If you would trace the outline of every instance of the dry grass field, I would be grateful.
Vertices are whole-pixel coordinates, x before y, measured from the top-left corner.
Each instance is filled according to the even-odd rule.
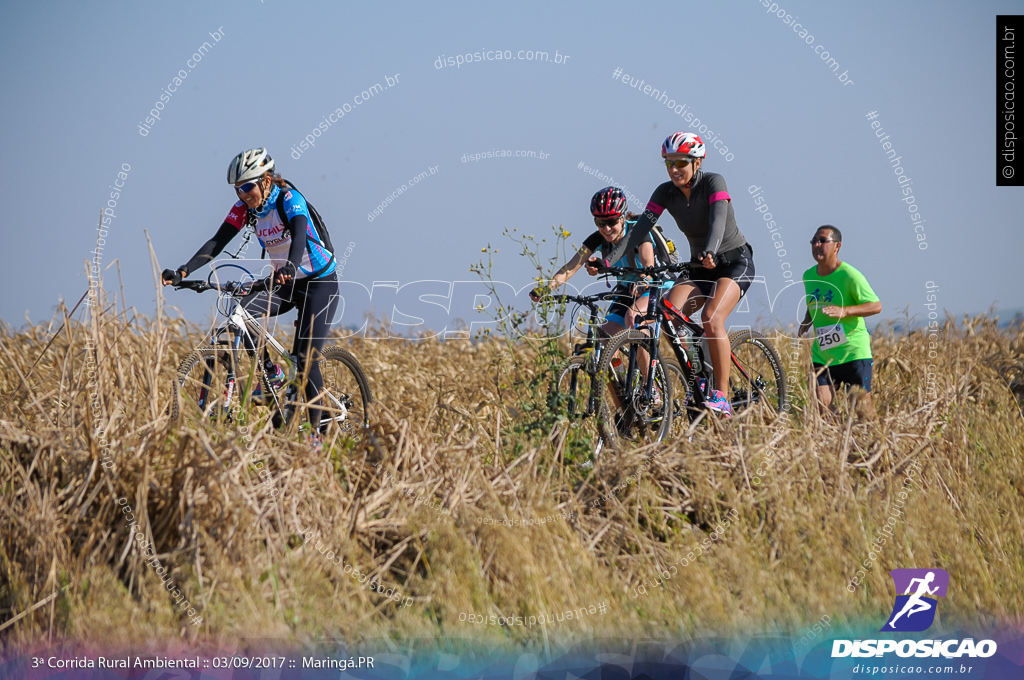
[[[315,452],[300,437],[258,428],[254,459],[233,424],[175,422],[166,414],[177,364],[203,335],[192,325],[142,317],[113,303],[81,322],[2,330],[0,361],[0,651],[11,653],[44,641],[101,645],[242,647],[252,638],[302,645],[325,639],[474,639],[493,644],[564,644],[604,636],[686,639],[707,632],[800,631],[827,614],[834,632],[861,625],[880,626],[893,603],[890,568],[939,567],[951,573],[950,592],[938,613],[937,626],[1024,625],[1024,331],[999,331],[992,317],[946,321],[932,360],[924,333],[874,335],[876,421],[857,421],[846,406],[828,423],[807,411],[809,346],[803,344],[800,376],[791,376],[793,415],[783,424],[747,417],[717,422],[657,448],[602,453],[593,469],[583,466],[592,445],[589,433],[544,410],[541,394],[553,345],[542,342],[343,341],[367,370],[377,403],[372,431],[357,442],[334,440]],[[147,565],[129,529],[126,505],[166,575]],[[870,546],[891,516],[891,537],[876,554]],[[847,587],[870,553],[876,556],[861,585]],[[175,589],[191,603],[200,624],[178,609]],[[473,622],[491,616],[513,618],[513,626]],[[270,486],[257,476],[257,461],[274,475]],[[556,617],[553,623],[528,625],[531,617]]]

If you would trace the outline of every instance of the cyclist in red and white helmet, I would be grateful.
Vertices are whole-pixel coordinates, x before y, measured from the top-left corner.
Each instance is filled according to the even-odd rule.
[[[604,260],[616,245],[625,242],[626,235],[635,223],[635,216],[627,212],[627,199],[620,188],[608,186],[595,193],[591,201],[591,212],[598,230],[589,235],[580,248],[568,262],[560,268],[551,281],[549,290],[535,289],[530,294],[531,299],[536,302],[548,292],[564,284],[583,266],[592,277],[598,273],[591,262]],[[632,327],[634,316],[646,312],[649,294],[644,286],[638,286],[639,281],[636,275],[620,279],[614,291],[621,295],[610,305],[601,331],[609,337],[627,327]],[[643,266],[655,266],[654,241],[649,234],[634,251]],[[614,263],[619,266],[627,266],[625,257]],[[600,258],[590,256],[600,252]]]
[[[726,320],[750,285],[754,272],[752,249],[737,226],[730,195],[723,176],[701,170],[706,151],[704,143],[697,134],[678,131],[668,137],[662,145],[662,155],[670,179],[655,189],[645,210],[630,233],[630,238],[613,252],[613,257],[622,257],[630,252],[630,246],[647,236],[664,211],[668,210],[689,242],[692,262],[699,268],[700,276],[695,272],[692,280],[677,283],[670,292],[669,300],[688,314],[701,310],[701,319],[709,341],[715,384],[709,407],[727,416],[733,414],[727,395],[730,366],[730,344],[726,330]]]

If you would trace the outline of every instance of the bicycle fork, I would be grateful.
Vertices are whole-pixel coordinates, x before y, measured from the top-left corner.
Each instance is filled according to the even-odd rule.
[[[631,402],[623,406],[633,407],[636,411],[645,411],[653,404],[655,375],[660,359],[658,349],[661,332],[660,325],[648,323],[657,319],[650,310],[657,301],[652,301],[648,311],[643,320],[635,324],[634,329],[650,334],[648,349],[647,347],[646,375],[644,376],[644,367],[641,366],[639,353],[643,346],[631,343],[627,359],[627,369],[624,384],[623,395]],[[637,371],[643,376],[642,387],[642,409],[637,407],[634,389],[640,381]]]

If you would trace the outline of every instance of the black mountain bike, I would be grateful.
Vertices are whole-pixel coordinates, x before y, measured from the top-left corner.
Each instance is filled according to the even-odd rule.
[[[614,382],[613,398],[603,400],[598,422],[603,439],[610,446],[616,447],[627,441],[660,441],[668,435],[674,419],[678,425],[703,417],[714,386],[714,373],[704,329],[667,300],[667,291],[672,285],[667,273],[684,273],[682,280],[688,279],[698,266],[692,262],[644,268],[601,267],[601,272],[608,275],[642,274],[653,277],[646,316],[638,320],[635,328],[622,331],[608,342],[598,369],[599,377]],[[732,367],[727,396],[735,414],[753,407],[763,408],[772,418],[787,407],[786,374],[777,352],[768,339],[751,329],[730,333]],[[661,360],[660,343],[663,332],[671,347],[677,362]]]
[[[252,282],[181,281],[175,288],[199,291],[218,290],[231,309],[220,307],[227,317],[226,323],[211,332],[201,347],[194,350],[182,361],[178,370],[170,412],[173,418],[215,419],[229,422],[236,421],[241,413],[248,413],[251,406],[267,406],[273,410],[271,417],[275,428],[288,424],[300,404],[298,388],[306,376],[297,374],[297,360],[264,327],[260,320],[239,304],[239,300],[249,293],[270,290],[270,278]],[[372,397],[366,376],[355,357],[341,347],[331,346],[323,349],[318,360],[325,385],[315,406],[321,410],[320,434],[324,436],[339,434],[354,438],[369,424]],[[287,373],[287,381],[280,386],[272,385],[261,358],[265,349]],[[243,345],[243,337],[249,337],[251,350]]]
[[[597,439],[594,454],[596,458],[603,446],[603,442],[592,418],[598,415],[606,383],[595,380],[604,349],[609,339],[602,336],[597,332],[601,324],[601,310],[598,303],[622,298],[622,292],[608,291],[588,296],[564,295],[549,295],[544,298],[559,304],[575,303],[580,311],[586,308],[586,315],[580,318],[587,331],[585,342],[573,344],[573,355],[561,367],[555,387],[558,394],[565,397],[568,418],[580,426],[594,428]]]

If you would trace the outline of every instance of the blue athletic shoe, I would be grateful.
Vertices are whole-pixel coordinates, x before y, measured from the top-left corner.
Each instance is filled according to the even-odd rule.
[[[726,398],[724,393],[718,390],[713,390],[711,398],[705,402],[705,406],[710,409],[719,413],[727,418],[732,416],[733,412],[730,404]]]
[[[307,433],[307,443],[312,453],[322,453],[323,449],[323,441],[320,435],[314,432]]]
[[[281,388],[285,383],[288,378],[278,364],[273,364],[273,371],[269,371],[270,375],[269,380],[271,386],[275,392]],[[252,393],[252,400],[260,404],[263,400],[264,396],[262,388],[262,380],[256,386]]]

